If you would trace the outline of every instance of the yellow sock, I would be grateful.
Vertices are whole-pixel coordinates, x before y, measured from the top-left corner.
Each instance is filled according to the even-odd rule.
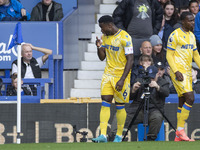
[[[188,104],[185,102],[181,110],[180,119],[178,128],[179,127],[185,128],[184,127],[185,121],[188,119],[190,111],[192,107],[192,106]]]
[[[178,107],[177,112],[177,128],[178,130],[180,119],[181,111],[181,107]]]
[[[100,113],[100,126],[101,134],[106,136],[107,134],[107,125],[110,118],[110,105],[112,104],[103,101],[102,104],[101,110]]]
[[[126,119],[126,115],[125,106],[124,105],[122,106],[121,104],[120,106],[116,106],[117,111],[116,115],[117,121],[117,131],[116,135],[122,136],[122,134],[124,126]]]

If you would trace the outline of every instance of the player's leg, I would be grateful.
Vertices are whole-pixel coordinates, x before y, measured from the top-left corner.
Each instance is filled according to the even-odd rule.
[[[114,91],[110,83],[110,77],[104,74],[102,78],[101,89],[101,94],[102,104],[100,112],[100,131],[101,133],[99,137],[91,139],[93,140],[91,141],[98,143],[103,142],[107,142],[107,128],[108,122],[110,118],[110,107],[112,102],[113,96]]]
[[[124,80],[124,85],[121,91],[119,92],[115,90],[114,96],[116,107],[116,111],[117,111],[116,115],[117,121],[117,132],[115,138],[113,142],[121,142],[122,140],[122,136],[124,125],[126,120],[126,116],[125,103],[129,102],[130,90],[130,77],[127,77],[125,81]],[[119,78],[114,78],[114,82],[115,81],[113,85],[116,85],[117,81],[118,83]]]
[[[183,94],[185,98],[185,102],[182,107],[181,110],[180,119],[178,120],[180,120],[178,125],[178,129],[177,133],[180,139],[186,141],[194,141],[190,139],[189,139],[185,133],[184,129],[184,125],[189,116],[190,111],[192,107],[192,105],[194,101],[194,93],[192,92],[187,92],[189,93],[185,93]]]

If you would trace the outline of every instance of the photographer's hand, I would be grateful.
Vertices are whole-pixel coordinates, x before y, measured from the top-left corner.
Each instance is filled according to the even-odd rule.
[[[124,80],[120,79],[116,84],[115,88],[118,92],[122,90],[124,84]]]
[[[151,81],[151,84],[150,82],[149,87],[156,88],[158,92],[160,88],[160,87],[157,83],[156,81]]]
[[[140,82],[137,82],[133,85],[132,90],[131,92],[134,93],[140,88],[141,84]]]

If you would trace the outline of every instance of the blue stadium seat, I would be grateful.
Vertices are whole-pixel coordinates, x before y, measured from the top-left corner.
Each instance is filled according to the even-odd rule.
[[[164,122],[163,120],[161,127],[161,128],[157,136],[157,139],[154,141],[165,141],[165,133]],[[138,141],[144,141],[144,127],[142,123],[138,124]],[[147,132],[145,133],[148,133],[149,127],[147,126],[146,130],[147,128]]]

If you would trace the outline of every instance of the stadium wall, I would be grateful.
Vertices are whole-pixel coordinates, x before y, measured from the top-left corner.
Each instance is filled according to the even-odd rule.
[[[74,135],[73,131],[73,127],[75,124],[78,131],[84,131],[88,132],[88,142],[92,142],[90,139],[99,135],[99,113],[101,105],[100,103],[75,103],[73,104],[64,103],[60,104],[22,104],[22,119],[21,142],[24,143],[53,143],[71,142],[80,141],[82,135],[78,134]],[[11,143],[16,143],[16,117],[17,115],[16,104],[0,104],[0,144]],[[200,104],[195,103],[193,107],[186,127],[186,132],[188,136],[193,138],[196,140],[200,140],[200,120],[199,116],[200,110],[199,111]],[[176,116],[177,104],[166,104],[165,109],[165,113],[174,126],[176,125]],[[175,135],[173,130],[166,121],[165,123],[165,131],[166,135],[165,137],[166,141],[170,141],[174,140]],[[128,135],[126,140],[131,141],[137,141],[137,129],[134,125]],[[109,124],[109,128],[111,123],[115,107],[113,103],[111,110],[111,118]],[[110,128],[107,129],[110,131]]]

